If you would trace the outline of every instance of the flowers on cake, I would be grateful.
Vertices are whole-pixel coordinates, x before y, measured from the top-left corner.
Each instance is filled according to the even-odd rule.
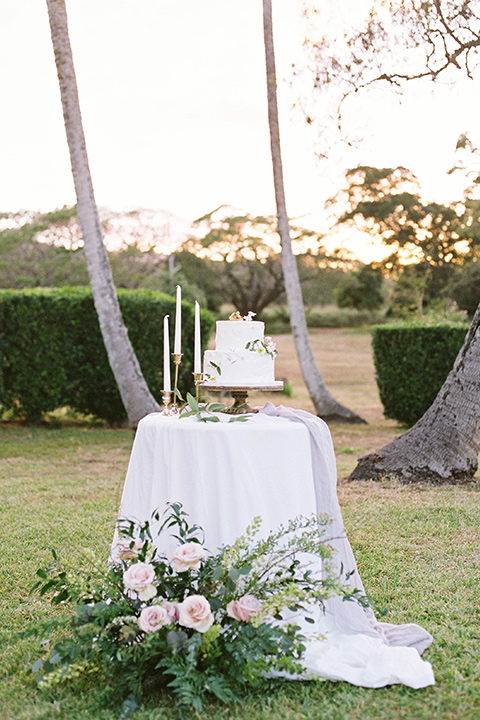
[[[255,312],[249,311],[246,316],[242,316],[239,311],[235,311],[229,316],[229,320],[234,321],[249,321],[251,322],[256,314]]]
[[[256,339],[246,344],[245,349],[255,352],[261,355],[267,354],[273,358],[278,354],[275,344],[271,337],[265,336],[264,340]]]

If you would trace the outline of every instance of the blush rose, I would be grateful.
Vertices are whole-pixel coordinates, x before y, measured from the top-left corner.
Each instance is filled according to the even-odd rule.
[[[185,572],[191,569],[197,569],[200,567],[200,563],[205,554],[203,547],[199,543],[189,542],[182,545],[176,549],[172,557],[172,562],[175,572]]]
[[[137,559],[140,549],[144,546],[144,541],[139,538],[120,538],[114,550],[115,557],[122,560]]]
[[[235,601],[231,601],[227,606],[227,614],[233,619],[246,622],[250,622],[254,615],[260,611],[262,606],[259,600],[250,594],[247,594]]]
[[[178,623],[185,627],[192,628],[203,634],[212,626],[214,619],[208,600],[204,597],[199,595],[193,595],[186,598],[178,607],[179,613]]]
[[[157,591],[153,583],[155,576],[154,566],[149,563],[138,562],[133,564],[124,572],[123,577],[124,586],[129,590],[136,592],[141,600],[146,601],[150,600],[156,595]]]
[[[157,630],[165,625],[169,624],[171,620],[167,609],[160,604],[153,605],[143,608],[138,619],[138,624],[141,630],[145,632],[152,632]]]

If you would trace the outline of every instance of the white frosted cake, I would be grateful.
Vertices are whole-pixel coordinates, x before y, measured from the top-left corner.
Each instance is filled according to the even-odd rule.
[[[207,350],[204,354],[204,370],[205,384],[233,387],[281,384],[275,383],[274,360],[276,353],[275,345],[270,338],[264,336],[265,327],[263,322],[251,320],[249,316],[245,319],[236,313],[227,321],[216,321],[216,331],[215,350]]]

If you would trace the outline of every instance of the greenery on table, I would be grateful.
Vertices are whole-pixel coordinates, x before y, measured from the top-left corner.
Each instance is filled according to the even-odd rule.
[[[193,715],[204,720],[408,720],[476,720],[480,715],[478,640],[480,633],[480,587],[478,581],[480,537],[479,482],[468,487],[400,486],[393,482],[375,483],[345,483],[338,488],[346,526],[365,585],[379,606],[389,606],[388,622],[418,622],[432,633],[435,641],[423,656],[433,664],[437,685],[418,691],[400,685],[377,689],[359,688],[345,683],[273,682],[242,694],[242,704],[228,709],[217,701],[207,702],[203,712]],[[0,426],[0,480],[2,507],[0,574],[0,616],[2,648],[0,659],[0,696],[2,720],[117,720],[118,712],[107,705],[109,687],[99,688],[86,676],[81,684],[39,691],[30,670],[39,652],[34,639],[17,642],[13,639],[28,623],[58,616],[61,611],[46,600],[28,596],[25,590],[31,583],[37,567],[48,562],[51,546],[60,547],[66,564],[87,570],[91,561],[79,549],[96,549],[100,565],[107,560],[126,465],[133,440],[131,431],[68,426],[61,429],[8,427]],[[175,705],[169,695],[160,689],[134,715],[135,720],[172,720]],[[359,444],[358,428],[352,428],[355,435],[344,443]]]

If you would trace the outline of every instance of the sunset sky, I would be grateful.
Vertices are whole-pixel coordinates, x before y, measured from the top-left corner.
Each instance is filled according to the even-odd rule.
[[[142,207],[168,211],[188,221],[226,203],[253,213],[273,213],[274,202],[267,122],[261,0],[67,0],[70,30],[91,169],[98,205],[120,210]],[[291,63],[300,61],[303,26],[298,11],[301,3],[293,0],[273,0],[287,206],[291,216],[300,217],[308,225],[324,223],[323,204],[338,189],[343,170],[358,163],[387,166],[402,164],[417,173],[429,199],[447,200],[458,190],[454,180],[447,181],[445,173],[453,163],[457,135],[469,129],[475,140],[475,125],[480,113],[480,94],[474,84],[463,79],[453,87],[441,87],[433,94],[431,86],[412,86],[402,104],[387,92],[352,104],[351,116],[365,131],[365,141],[361,149],[335,151],[330,162],[317,163],[313,150],[315,137],[292,106],[300,89],[288,85]],[[18,0],[0,5],[0,88],[3,101],[0,116],[0,211],[49,210],[75,202],[49,30],[46,3],[38,0]]]

